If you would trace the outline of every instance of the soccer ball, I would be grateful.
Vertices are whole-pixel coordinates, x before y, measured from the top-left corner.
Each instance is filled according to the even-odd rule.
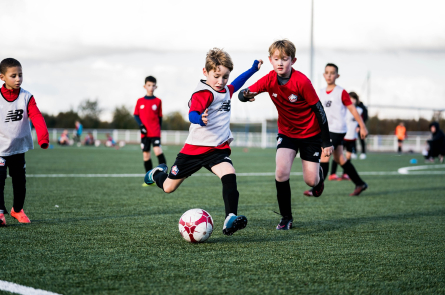
[[[213,231],[213,220],[210,214],[206,211],[202,209],[190,209],[184,213],[181,217],[179,221],[179,231],[183,238],[187,241],[193,243],[197,243],[206,241],[209,238]]]

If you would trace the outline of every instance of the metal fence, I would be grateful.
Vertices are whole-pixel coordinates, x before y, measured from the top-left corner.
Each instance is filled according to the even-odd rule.
[[[268,132],[233,132],[234,140],[231,146],[246,147],[272,148],[276,147],[276,140],[277,134]],[[129,144],[140,144],[140,130],[126,130],[84,129],[82,140],[88,132],[92,133],[94,138],[99,140],[105,142],[107,133],[111,135],[116,142],[122,141]],[[396,137],[392,135],[369,135],[366,140],[367,151],[376,151],[381,152],[396,151],[398,143]],[[188,135],[188,131],[183,131],[163,130],[161,133],[161,140],[163,145],[183,145]],[[414,135],[408,137],[403,144],[403,151],[421,152],[424,148],[426,140],[431,138],[427,135]],[[64,129],[49,129],[50,141],[56,143]],[[75,130],[70,129],[70,135],[74,135]],[[33,129],[33,139],[37,138]]]

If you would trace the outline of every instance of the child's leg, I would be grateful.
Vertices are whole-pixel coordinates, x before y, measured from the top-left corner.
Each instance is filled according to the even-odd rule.
[[[166,164],[166,160],[162,150],[161,146],[153,146],[153,150],[158,159],[158,163],[161,164]]]
[[[331,170],[330,174],[332,175],[336,174],[337,166],[338,166],[336,162],[334,160],[332,163]]]
[[[239,193],[237,189],[237,186],[235,170],[231,163],[225,162],[216,165],[211,168],[212,172],[216,174],[221,180],[223,187],[223,197],[225,205],[225,209],[226,217],[231,213],[237,216],[237,212],[239,197]]]
[[[9,173],[12,178],[13,192],[14,197],[13,206],[15,212],[20,212],[23,208],[24,203],[26,195],[26,174],[25,161],[25,157],[24,153],[20,154],[14,155],[10,157],[10,164],[8,165],[9,169]]]
[[[301,159],[302,164],[303,176],[305,183],[309,186],[313,187],[317,185],[320,181],[320,177],[319,168],[320,164],[318,163],[308,161]]]
[[[280,213],[284,217],[288,217],[288,219],[292,219],[291,200],[291,192],[289,180],[290,176],[291,168],[297,152],[293,149],[285,148],[278,148],[276,154],[276,170],[275,175],[276,181],[277,197]]]
[[[144,167],[147,173],[149,171],[153,168],[151,157],[151,156],[150,152],[143,151],[143,155]]]
[[[365,184],[365,183],[360,177],[357,172],[355,168],[349,160],[346,160],[345,156],[343,154],[343,147],[344,146],[340,145],[334,150],[333,156],[334,154],[334,159],[337,163],[341,165],[345,173],[349,176],[356,186],[360,186]]]
[[[0,166],[0,211],[3,211],[4,215],[8,213],[5,206],[4,196],[4,192],[5,182],[7,175],[7,157],[0,157],[0,161],[4,165]]]

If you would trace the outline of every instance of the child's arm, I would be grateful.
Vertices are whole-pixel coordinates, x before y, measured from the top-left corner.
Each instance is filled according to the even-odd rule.
[[[261,60],[255,60],[251,68],[240,75],[233,81],[230,85],[234,86],[234,91],[232,92],[237,92],[252,75],[258,71],[263,63],[264,62],[260,59]]]
[[[193,95],[190,101],[189,120],[192,124],[198,124],[202,126],[206,126],[208,122],[207,118],[208,114],[208,107],[213,101],[213,94],[209,91],[202,91],[194,94]]]
[[[360,137],[363,139],[365,139],[368,134],[368,131],[361,116],[358,114],[357,110],[353,104],[349,104],[351,105],[346,106],[353,116],[358,123],[360,127]]]
[[[240,91],[238,95],[238,97],[241,102],[245,102],[249,101],[251,102],[255,101],[255,96],[263,92],[267,91],[268,79],[268,74],[249,87]]]
[[[46,149],[48,148],[49,140],[49,136],[46,124],[44,119],[41,113],[36,104],[34,97],[31,97],[31,98],[28,104],[28,115],[32,122],[35,128],[37,135],[37,139],[38,143],[41,148]]]

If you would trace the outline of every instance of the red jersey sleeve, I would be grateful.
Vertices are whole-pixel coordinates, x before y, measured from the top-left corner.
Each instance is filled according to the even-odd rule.
[[[197,111],[200,115],[204,112],[206,108],[208,108],[213,101],[213,95],[210,91],[206,90],[205,90],[194,93],[193,96],[192,94],[190,109],[189,108],[189,113],[195,111]]]
[[[342,103],[346,106],[348,106],[352,104],[352,102],[349,95],[346,91],[347,90],[343,90],[342,95]]]
[[[139,98],[138,100],[135,107],[134,114],[134,115],[138,115],[139,117]]]
[[[260,93],[268,91],[267,87],[268,85],[269,74],[268,74],[249,87],[248,87],[251,92],[255,92]]]
[[[234,92],[235,89],[233,85],[228,85],[229,93],[230,93],[230,97],[231,99]]]
[[[32,122],[36,130],[38,143],[41,147],[45,149],[48,148],[49,138],[49,136],[46,124],[44,119],[41,113],[36,104],[34,97],[31,97],[30,101],[29,101],[27,109],[28,111],[28,115]]]
[[[303,83],[302,82],[301,92],[304,98],[309,105],[315,105],[319,100],[319,98],[312,84],[309,79],[305,79]]]
[[[159,106],[159,111],[158,115],[161,119],[163,117],[162,110],[162,102],[160,99]]]

